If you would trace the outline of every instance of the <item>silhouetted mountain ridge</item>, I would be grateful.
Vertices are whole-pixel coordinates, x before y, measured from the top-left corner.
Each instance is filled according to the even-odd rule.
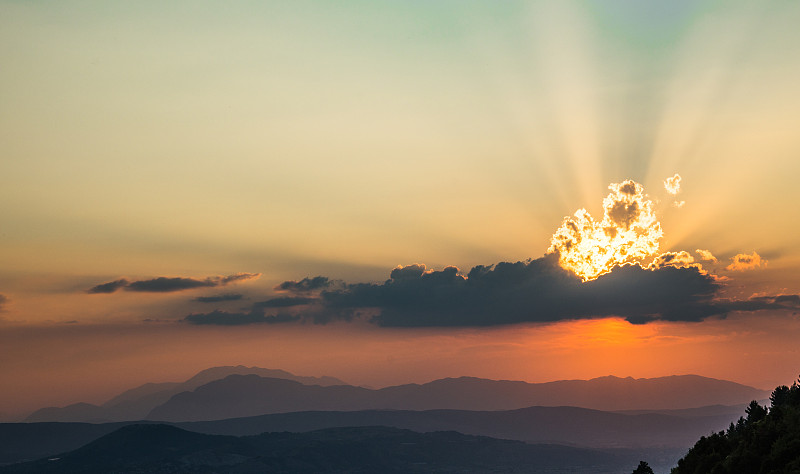
[[[337,428],[303,433],[266,433],[255,436],[241,437],[199,434],[166,425],[152,424],[125,426],[79,449],[47,459],[0,468],[0,472],[37,473],[71,472],[92,473],[123,472],[172,473],[252,472],[303,473],[361,472],[410,473],[443,472],[487,472],[610,473],[619,472],[633,463],[635,458],[621,454],[550,445],[529,445],[522,442],[466,435],[454,432],[421,433],[384,427]]]
[[[577,380],[532,384],[516,381],[497,381],[468,377],[440,379],[424,384],[408,384],[375,390],[345,385],[323,386],[250,374],[234,374],[174,395],[156,409],[178,416],[206,412],[202,419],[239,411],[287,409],[293,411],[244,418],[175,423],[194,432],[187,436],[181,429],[135,428],[112,437],[102,437],[120,424],[40,423],[0,424],[0,454],[4,460],[19,459],[19,446],[37,445],[45,455],[62,459],[7,467],[0,472],[287,472],[393,472],[370,462],[391,459],[397,452],[398,431],[406,429],[433,434],[450,431],[445,446],[428,444],[422,452],[437,453],[424,468],[408,459],[395,459],[395,466],[404,466],[401,472],[426,472],[437,463],[435,472],[505,472],[497,453],[512,445],[495,445],[482,451],[489,457],[468,458],[473,452],[458,443],[479,446],[469,436],[481,435],[539,443],[543,442],[602,447],[605,456],[623,453],[635,457],[604,471],[609,464],[568,464],[586,454],[561,446],[549,446],[560,453],[561,459],[536,472],[627,472],[642,458],[663,468],[675,465],[681,446],[686,446],[701,433],[715,432],[731,422],[731,407],[712,403],[704,408],[680,408],[680,404],[704,400],[763,399],[767,392],[738,384],[695,376],[677,376],[648,379],[605,377],[584,381]],[[627,412],[608,412],[572,406],[533,406],[509,410],[478,411],[446,409],[378,409],[346,411],[334,408],[349,404],[363,406],[389,404],[415,406],[441,403],[448,405],[514,404],[537,396],[541,400],[556,397],[561,405],[580,399],[603,405],[616,393],[621,398],[610,405],[626,404]],[[240,451],[254,448],[251,439],[268,437],[272,451],[255,455]],[[119,397],[118,404],[161,393],[149,385],[129,398]],[[56,446],[74,446],[92,439],[97,440],[64,456],[54,455]],[[299,411],[297,407],[322,403],[325,411]],[[514,448],[500,458],[528,460]],[[352,459],[335,468],[343,452],[351,453]],[[401,446],[428,443],[408,438]],[[270,433],[240,438],[230,436],[264,432]],[[639,451],[612,450],[616,446],[635,448]],[[91,410],[91,406],[77,404],[75,410]],[[644,399],[650,404],[644,409],[635,406]],[[151,433],[138,440],[136,433]],[[793,396],[798,392],[794,385],[789,393]]]
[[[283,413],[203,422],[183,422],[175,425],[195,431],[211,434],[248,435],[278,431],[301,432],[336,427],[380,425],[422,432],[437,431],[457,431],[462,433],[525,441],[531,443],[552,443],[597,448],[631,447],[636,448],[675,447],[687,447],[699,436],[726,426],[739,415],[727,415],[684,417],[659,414],[630,415],[573,407],[529,407],[522,409],[503,411],[430,410],[421,411],[401,410],[316,411]]]
[[[508,411],[428,410],[424,411],[394,410],[326,411],[293,412],[213,421],[174,423],[178,427],[201,433],[243,436],[269,432],[305,432],[327,428],[380,425],[422,432],[450,431],[537,443],[546,443],[603,449],[622,447],[646,450],[649,454],[643,458],[654,464],[659,458],[658,450],[664,448],[669,463],[674,463],[699,436],[721,429],[737,419],[741,411],[730,414],[733,407],[709,407],[709,411],[694,409],[678,415],[654,414],[631,415],[571,407],[530,407]],[[72,423],[0,423],[0,464],[33,459],[77,448],[120,427],[122,423],[100,424]]]
[[[287,380],[260,377],[256,375],[232,375],[201,386],[193,391],[177,394],[148,414],[147,419],[163,421],[199,421],[298,411],[386,409],[411,410],[451,409],[470,410],[508,410],[536,406],[573,406],[607,411],[632,410],[684,409],[717,404],[735,405],[766,397],[767,392],[732,382],[691,375],[643,379],[604,377],[585,381],[575,380],[534,384],[520,381],[499,381],[469,377],[439,379],[425,384],[409,384],[376,389],[348,386],[309,386]]]
[[[156,407],[168,401],[172,396],[185,391],[191,391],[210,382],[232,375],[256,374],[265,377],[293,380],[303,384],[328,386],[333,385],[345,385],[345,382],[333,377],[326,376],[318,377],[298,376],[279,369],[267,369],[256,367],[239,366],[214,367],[201,371],[184,382],[147,383],[119,394],[100,406],[84,403],[79,403],[61,407],[49,407],[37,410],[23,421],[30,422],[64,421],[87,422],[131,421],[142,420]]]

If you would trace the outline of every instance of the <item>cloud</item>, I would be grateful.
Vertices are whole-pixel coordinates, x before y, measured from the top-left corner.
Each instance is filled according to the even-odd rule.
[[[593,280],[583,281],[573,273],[560,267],[554,254],[530,261],[473,267],[465,276],[453,265],[437,271],[418,263],[393,269],[388,280],[381,283],[344,284],[317,294],[300,297],[278,297],[255,303],[246,312],[230,313],[221,311],[187,316],[184,320],[192,324],[238,325],[266,323],[270,324],[309,321],[320,324],[362,318],[381,327],[480,327],[619,316],[637,325],[655,321],[697,322],[712,316],[723,316],[734,311],[784,310],[800,308],[800,298],[796,295],[764,296],[741,300],[716,298],[720,287],[719,278],[702,271],[687,252],[671,252],[659,256],[660,266],[647,268],[630,264],[619,266]]]
[[[253,324],[270,324],[290,322],[298,320],[299,316],[281,313],[274,315],[266,315],[257,311],[253,311],[246,313],[232,313],[220,311],[213,311],[209,313],[191,314],[185,317],[184,321],[196,325],[216,325],[231,326]]]
[[[120,289],[124,289],[128,291],[145,292],[172,292],[205,287],[215,287],[224,286],[235,282],[259,278],[261,273],[238,273],[233,275],[223,276],[215,276],[200,280],[192,278],[176,277],[159,277],[147,280],[142,280],[130,282],[126,279],[122,279],[97,285],[86,291],[89,293],[112,293]]]
[[[746,300],[723,300],[718,303],[719,308],[728,312],[737,311],[781,310],[796,310],[800,309],[800,295],[792,294],[787,295],[759,296],[749,298]]]
[[[195,298],[193,301],[204,303],[215,303],[220,302],[241,300],[244,296],[241,294],[228,293],[224,294],[209,296],[203,296]]]
[[[666,252],[657,256],[650,265],[649,268],[654,269],[664,268],[669,266],[679,268],[695,267],[701,270],[701,266],[695,262],[694,258],[686,251],[680,251],[678,252]]]
[[[739,300],[720,300],[715,297],[720,287],[715,277],[682,260],[687,254],[676,253],[680,266],[668,264],[659,268],[644,269],[638,265],[619,266],[594,280],[584,281],[558,266],[554,255],[526,262],[500,263],[492,267],[476,266],[465,276],[459,275],[455,266],[439,271],[426,271],[413,278],[390,279],[381,284],[364,284],[348,285],[346,289],[321,293],[324,308],[333,319],[344,309],[350,317],[360,309],[371,308],[377,312],[371,321],[383,327],[487,326],[533,322],[547,322],[615,316],[622,317],[634,324],[661,321],[697,322],[712,316],[724,316],[733,311],[751,311],[800,308],[800,298],[796,295],[771,296]]]
[[[175,277],[158,277],[153,279],[147,280],[135,281],[128,284],[125,289],[129,291],[144,292],[171,292],[203,287],[210,287],[219,286],[219,281],[209,279],[203,280],[199,280],[191,278]]]
[[[572,216],[565,217],[561,225],[552,236],[548,253],[558,255],[559,265],[574,272],[587,282],[611,271],[616,266],[628,263],[641,264],[644,259],[655,254],[658,250],[663,232],[654,212],[652,202],[645,196],[642,185],[632,180],[627,180],[609,185],[610,192],[603,201],[604,217],[598,222],[584,209],[580,209]]]
[[[718,260],[709,250],[697,249],[694,251],[699,255],[701,260],[705,261],[709,261],[713,263],[717,263],[719,261]]]
[[[600,317],[614,315],[623,317],[632,322],[644,322],[663,319],[696,321],[717,312],[709,303],[719,286],[714,279],[695,268],[678,268],[670,266],[652,270],[644,269],[637,265],[624,265],[594,280],[583,282],[574,274],[560,267],[554,254],[534,260],[512,263],[503,262],[493,266],[475,266],[465,277],[453,266],[440,271],[422,271],[420,264],[392,270],[394,277],[381,284],[354,284],[340,290],[321,292],[321,305],[334,318],[341,312],[351,315],[354,310],[372,309],[378,312],[371,321],[385,327],[486,326],[530,322],[541,322]]]
[[[9,299],[5,296],[1,294],[0,295],[0,310],[8,301],[9,303]]]
[[[725,268],[729,271],[746,271],[766,266],[768,262],[762,259],[758,253],[754,252],[751,254],[738,254],[731,258],[732,263]]]
[[[424,273],[426,272],[426,265],[417,263],[405,266],[400,265],[396,267],[391,271],[390,276],[391,280],[411,279],[420,277]]]
[[[87,290],[87,293],[93,294],[106,293],[112,293],[123,287],[127,286],[129,282],[126,278],[117,280],[97,285]]]
[[[666,190],[669,194],[674,196],[678,194],[681,190],[680,183],[682,178],[679,174],[675,174],[674,176],[666,178],[664,182],[664,186]]]
[[[669,177],[665,179],[664,184],[665,189],[670,195],[675,196],[681,191],[681,187],[680,183],[682,178],[679,174],[675,174],[673,177]],[[680,201],[676,200],[672,203],[676,207],[682,207],[685,203],[685,201]]]
[[[223,286],[234,282],[251,280],[260,278],[261,273],[247,273],[241,272],[236,274],[230,275],[223,277],[215,277],[219,282],[219,286]]]
[[[306,277],[299,281],[285,281],[274,288],[277,291],[283,292],[304,293],[327,288],[331,286],[333,282],[329,278],[322,276],[315,276],[317,277],[310,278]]]

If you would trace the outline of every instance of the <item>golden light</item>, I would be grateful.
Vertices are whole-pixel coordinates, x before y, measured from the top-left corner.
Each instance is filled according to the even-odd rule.
[[[667,192],[672,195],[677,195],[680,191],[680,185],[681,177],[679,174],[675,174],[674,176],[666,178],[664,181],[664,186]]]
[[[653,204],[644,194],[642,185],[632,180],[609,185],[610,192],[603,202],[604,215],[602,220],[598,222],[584,209],[580,209],[571,217],[566,217],[560,227],[552,236],[548,253],[558,253],[560,266],[572,271],[584,281],[592,280],[611,271],[613,267],[624,264],[641,264],[646,257],[656,254],[663,232],[653,209]]]

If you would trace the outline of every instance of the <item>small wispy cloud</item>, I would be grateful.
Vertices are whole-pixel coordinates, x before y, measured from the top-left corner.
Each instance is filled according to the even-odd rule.
[[[663,183],[666,190],[669,194],[675,197],[681,192],[681,177],[677,172],[674,176],[666,178]],[[685,201],[678,201],[676,198],[672,204],[676,207],[682,207],[685,203]]]
[[[666,252],[658,255],[650,265],[650,269],[657,269],[667,267],[683,268],[694,267],[701,268],[699,264],[695,263],[695,259],[686,251],[681,251],[677,252]]]
[[[674,176],[666,178],[663,183],[666,190],[670,195],[675,196],[681,191],[681,187],[680,183],[682,178],[679,174],[675,174]]]
[[[87,293],[93,294],[112,293],[123,287],[127,286],[129,282],[126,278],[117,280],[97,285],[87,290]]]
[[[106,293],[113,293],[121,289],[128,291],[143,292],[153,292],[158,293],[173,292],[206,287],[218,287],[241,281],[256,279],[260,277],[262,273],[238,273],[226,276],[216,276],[200,279],[181,277],[158,277],[146,280],[130,281],[124,278],[105,283],[99,284],[87,290],[87,293],[93,294]]]
[[[306,277],[298,281],[285,281],[274,288],[277,292],[305,293],[325,289],[332,285],[333,281],[328,278],[323,276],[315,276],[317,277],[310,278]]]
[[[713,253],[708,250],[700,249],[696,249],[695,251],[699,256],[702,261],[708,261],[713,263],[717,263],[718,259],[713,255]]]
[[[732,263],[725,268],[730,271],[744,271],[756,269],[767,265],[768,261],[763,259],[755,250],[752,254],[738,254],[731,258]]]

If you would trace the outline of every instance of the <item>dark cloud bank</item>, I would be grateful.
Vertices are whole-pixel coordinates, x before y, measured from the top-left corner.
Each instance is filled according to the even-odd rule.
[[[239,281],[254,279],[260,277],[261,273],[238,273],[233,275],[223,276],[215,276],[200,280],[192,278],[176,277],[159,277],[147,280],[129,281],[125,278],[97,285],[87,290],[90,294],[113,293],[120,289],[124,289],[128,291],[145,292],[156,292],[160,293],[180,291],[184,290],[207,287],[217,287],[224,286]]]
[[[371,323],[386,327],[428,327],[489,326],[531,322],[548,322],[619,315],[635,325],[655,321],[700,321],[711,316],[723,316],[732,311],[754,311],[766,309],[800,309],[800,297],[793,295],[753,298],[746,300],[722,300],[715,297],[721,286],[713,276],[694,268],[665,267],[656,269],[644,269],[636,265],[621,266],[595,280],[583,282],[572,273],[559,267],[556,255],[551,254],[535,260],[474,267],[465,275],[460,274],[456,266],[437,271],[427,270],[424,265],[416,264],[393,269],[389,279],[382,283],[336,284],[325,276],[281,283],[275,289],[293,296],[281,296],[254,304],[243,313],[216,312],[188,315],[184,320],[193,324],[235,325],[257,323],[276,323],[305,320],[321,323],[369,315]]]

